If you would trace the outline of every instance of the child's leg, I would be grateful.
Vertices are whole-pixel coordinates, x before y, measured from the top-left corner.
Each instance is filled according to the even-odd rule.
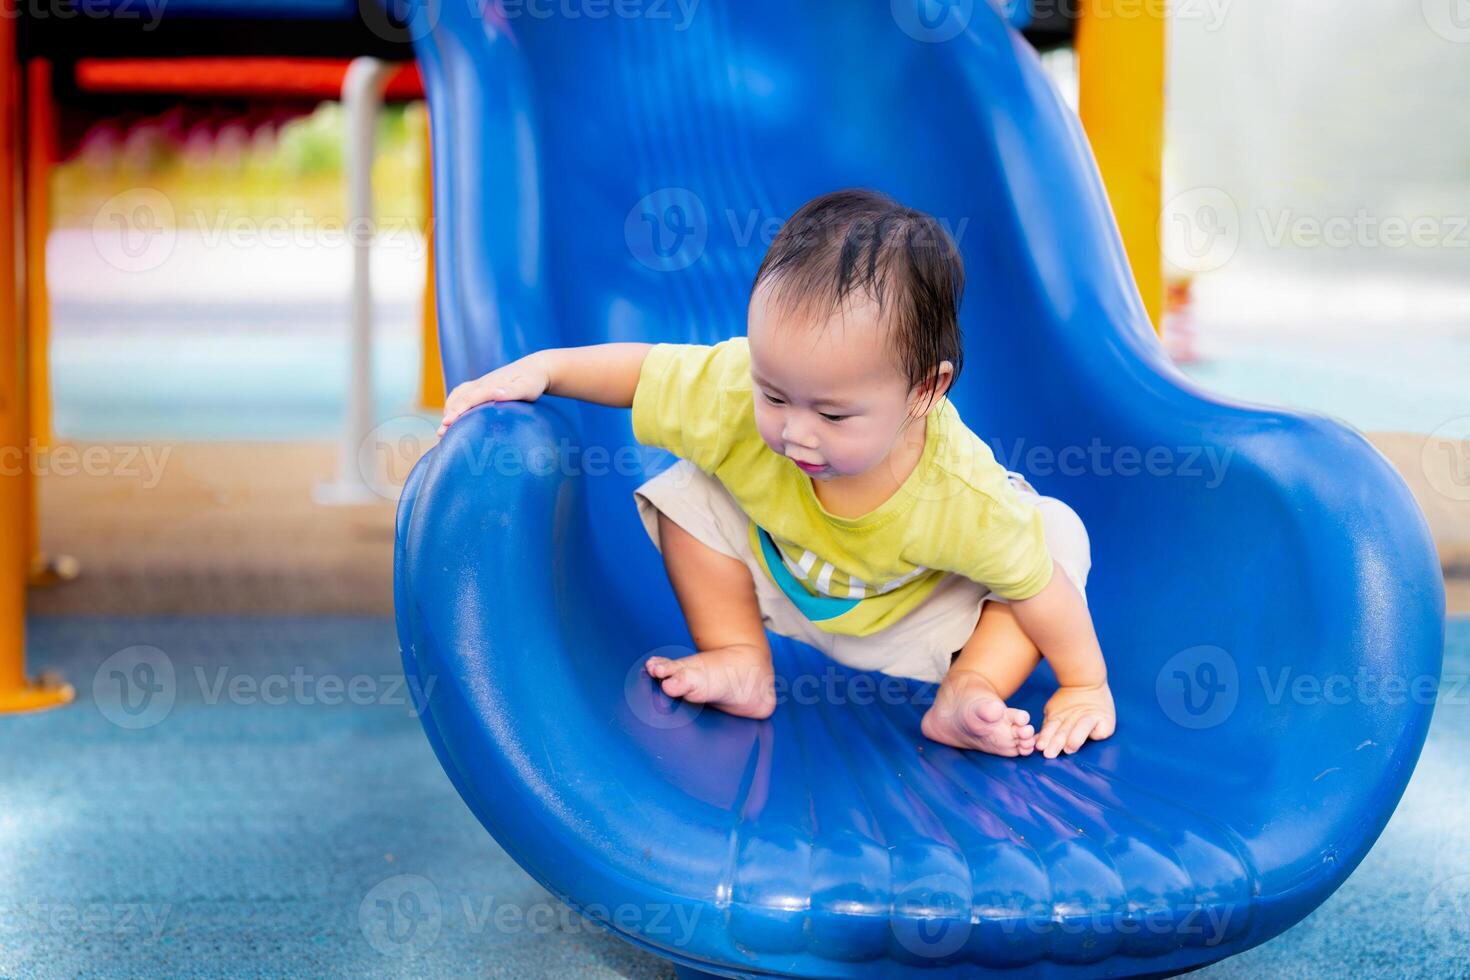
[[[975,631],[951,666],[951,674],[957,671],[978,673],[989,681],[1001,699],[1008,698],[1018,690],[1043,659],[1040,651],[1024,632],[1007,604],[993,601],[985,603]]]
[[[925,737],[960,748],[977,749],[1004,756],[1029,755],[1034,749],[1036,736],[1027,711],[1008,707],[1004,700],[1014,694],[1042,659],[1039,651],[1022,630],[1007,604],[985,601],[977,626],[949,669],[921,726]]]
[[[645,666],[651,676],[661,679],[661,689],[670,696],[710,704],[732,714],[756,718],[767,718],[775,708],[774,678],[770,652],[750,570],[744,563],[704,544],[660,511],[657,516],[663,562],[699,653],[678,659],[651,656]]]

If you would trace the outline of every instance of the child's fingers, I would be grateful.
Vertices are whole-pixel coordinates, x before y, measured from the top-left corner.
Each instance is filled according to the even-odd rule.
[[[1066,751],[1070,753],[1075,752],[1084,744],[1092,732],[1101,721],[1096,715],[1086,714],[1075,724],[1066,742]]]
[[[1045,719],[1041,730],[1036,740],[1036,749],[1044,751],[1050,745],[1059,728],[1059,719],[1054,715]]]
[[[1047,758],[1056,758],[1061,752],[1075,718],[1073,714],[1061,714],[1053,720],[1049,719],[1044,726],[1042,734],[1038,739],[1038,746]]]
[[[445,411],[437,434],[441,435],[464,414],[477,405],[515,399],[510,385],[498,384],[492,387],[475,382],[469,382],[456,387],[446,401]]]

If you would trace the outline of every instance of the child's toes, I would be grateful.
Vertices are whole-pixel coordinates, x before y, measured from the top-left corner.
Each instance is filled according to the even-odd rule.
[[[1019,742],[1016,730],[1004,716],[1004,711],[992,710],[999,702],[992,700],[986,700],[969,704],[961,717],[962,721],[961,727],[968,739],[984,744],[989,751],[1002,755],[1015,755]]]
[[[968,702],[964,715],[971,728],[987,729],[1002,721],[1006,716],[1007,710],[1003,702],[993,698],[985,698]]]
[[[645,663],[645,668],[650,675],[654,677],[659,678],[667,676],[672,669],[673,663],[667,658],[661,657],[650,657]]]
[[[661,688],[666,695],[676,698],[684,697],[694,689],[696,679],[691,671],[683,668],[667,676],[662,680]]]
[[[1013,708],[1007,708],[1006,712],[1009,719],[1012,723],[1019,728],[1025,726],[1029,723],[1030,719],[1029,713],[1023,709]]]

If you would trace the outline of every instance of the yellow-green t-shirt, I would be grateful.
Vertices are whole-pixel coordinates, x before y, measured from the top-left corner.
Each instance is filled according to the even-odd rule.
[[[851,519],[828,513],[814,493],[811,477],[766,444],[756,428],[747,338],[735,337],[715,345],[655,344],[644,361],[632,404],[632,430],[639,443],[666,449],[719,480],[750,519],[750,544],[766,573],[817,627],[834,634],[866,636],[892,625],[919,604],[948,572],[959,573],[1009,600],[1037,595],[1049,582],[1053,571],[1038,508],[1019,497],[988,446],[966,427],[947,398],[938,399],[927,415],[925,445],[919,462],[897,492],[869,513]]]

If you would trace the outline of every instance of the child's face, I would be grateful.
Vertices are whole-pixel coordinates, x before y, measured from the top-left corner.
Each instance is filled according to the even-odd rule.
[[[887,347],[886,326],[880,322],[878,306],[869,296],[854,297],[845,309],[824,323],[779,321],[763,285],[752,299],[748,316],[748,341],[751,358],[755,417],[760,434],[771,450],[792,460],[814,479],[826,480],[863,473],[885,461],[910,423],[922,415],[927,394],[921,389],[910,391],[907,379],[898,369]],[[946,384],[950,366],[945,362],[940,385]]]

